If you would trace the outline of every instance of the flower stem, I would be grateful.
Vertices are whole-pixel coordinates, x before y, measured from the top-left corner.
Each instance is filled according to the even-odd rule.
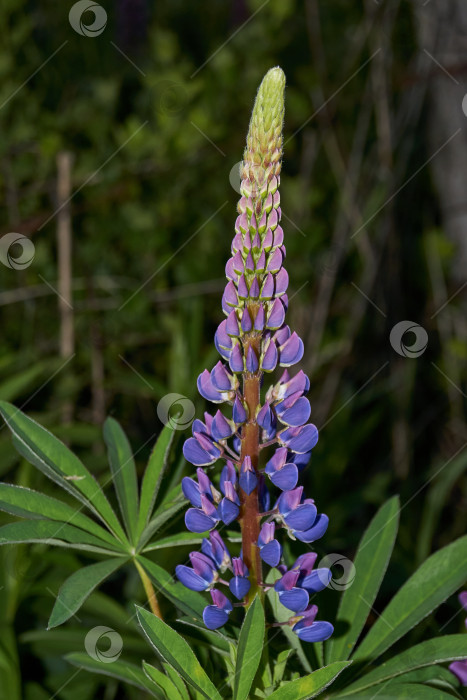
[[[134,562],[140,576],[151,610],[158,618],[162,620],[162,616],[156,595],[152,584],[149,578],[140,563],[135,559]]]
[[[242,545],[243,561],[248,568],[251,587],[247,597],[247,605],[252,602],[256,594],[263,595],[261,586],[262,582],[262,569],[259,549],[257,544],[260,528],[260,519],[258,499],[258,489],[256,488],[248,495],[240,490],[241,503],[240,520],[242,535]],[[243,386],[244,400],[247,405],[249,418],[245,426],[241,448],[241,463],[246,456],[250,456],[253,469],[258,473],[259,440],[259,427],[256,421],[256,414],[260,401],[260,373],[253,374],[245,373],[243,379]],[[259,339],[254,338],[250,342],[254,350],[258,352]]]

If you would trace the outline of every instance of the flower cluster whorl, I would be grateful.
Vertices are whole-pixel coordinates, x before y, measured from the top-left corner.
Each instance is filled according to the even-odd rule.
[[[198,378],[198,390],[204,398],[216,404],[226,403],[232,406],[231,417],[227,417],[219,410],[213,415],[205,412],[204,421],[195,420],[192,427],[193,437],[186,440],[183,451],[186,459],[197,467],[197,480],[185,477],[182,483],[183,494],[192,503],[185,516],[186,527],[193,532],[211,531],[208,539],[203,540],[202,554],[190,554],[192,567],[177,566],[177,576],[186,586],[195,590],[211,590],[214,604],[206,607],[203,618],[207,626],[213,629],[224,624],[233,608],[227,597],[212,587],[217,583],[225,583],[237,599],[242,599],[250,589],[249,573],[241,556],[232,559],[218,532],[212,532],[219,522],[228,525],[239,518],[242,492],[248,495],[256,488],[264,519],[256,545],[264,562],[277,569],[281,575],[274,587],[283,605],[295,613],[290,623],[301,639],[318,642],[329,637],[334,628],[328,622],[315,622],[317,607],[310,604],[310,596],[326,586],[330,578],[329,569],[312,570],[316,557],[314,553],[301,555],[289,571],[281,562],[282,548],[275,536],[276,526],[284,527],[291,538],[312,544],[326,532],[328,516],[318,513],[313,500],[304,497],[302,486],[297,486],[300,471],[305,467],[318,440],[318,429],[308,421],[311,411],[306,394],[311,383],[302,370],[292,377],[287,369],[301,360],[304,350],[303,341],[286,324],[288,275],[283,265],[286,255],[281,219],[279,188],[281,163],[285,76],[279,67],[268,71],[259,89],[251,119],[242,168],[241,194],[230,258],[226,266],[227,284],[221,301],[225,316],[215,333],[215,345],[222,358],[211,371],[205,370]],[[251,417],[239,381],[254,377],[262,380],[265,373],[272,373],[278,365],[286,368],[277,382],[269,387],[255,415]],[[247,421],[257,423],[260,431],[260,449],[275,445],[275,450],[261,469],[255,470],[249,456],[240,456],[243,431]],[[201,467],[212,465],[219,460],[225,461],[217,488]],[[271,511],[267,479],[281,492]],[[218,572],[229,569],[234,574],[229,583],[219,579]]]

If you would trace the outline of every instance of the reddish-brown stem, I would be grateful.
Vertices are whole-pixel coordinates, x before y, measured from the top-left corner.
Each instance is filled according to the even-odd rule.
[[[256,594],[262,594],[262,569],[259,549],[256,544],[259,536],[260,526],[260,520],[258,498],[258,489],[256,488],[248,495],[240,490],[241,505],[240,520],[242,535],[242,548],[244,564],[248,567],[251,586],[247,599],[247,605],[253,600]],[[243,397],[248,409],[248,420],[244,428],[241,449],[241,464],[246,456],[250,456],[253,469],[258,473],[259,442],[259,427],[256,421],[256,414],[260,401],[260,373],[254,374],[245,373],[243,381]],[[252,338],[249,342],[259,357],[259,338]],[[247,351],[248,346],[245,342],[245,355]]]

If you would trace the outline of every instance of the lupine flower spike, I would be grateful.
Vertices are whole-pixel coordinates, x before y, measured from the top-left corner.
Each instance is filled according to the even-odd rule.
[[[286,254],[281,218],[279,187],[281,166],[285,76],[278,66],[267,73],[258,91],[251,119],[241,170],[241,194],[230,257],[226,266],[227,284],[221,301],[225,318],[217,329],[214,341],[221,358],[211,371],[205,370],[198,378],[198,391],[208,402],[231,405],[229,416],[218,410],[193,423],[191,436],[184,444],[184,457],[196,467],[196,479],[185,477],[182,483],[183,494],[192,503],[185,516],[186,527],[193,532],[210,531],[209,538],[203,539],[202,552],[190,554],[191,566],[177,566],[176,573],[182,583],[193,590],[210,590],[213,602],[205,608],[203,616],[206,626],[213,630],[226,623],[233,608],[232,601],[215,586],[225,585],[227,595],[248,605],[257,593],[264,590],[262,562],[279,571],[274,590],[282,604],[293,613],[289,623],[301,640],[314,642],[328,639],[334,630],[330,622],[315,621],[318,609],[310,598],[327,586],[331,576],[329,569],[313,569],[317,556],[312,552],[301,554],[289,570],[282,560],[282,548],[277,536],[280,527],[293,539],[312,543],[324,535],[328,525],[328,516],[319,513],[313,500],[305,497],[302,486],[297,486],[300,473],[308,462],[318,439],[318,429],[308,421],[311,411],[306,394],[311,383],[301,370],[293,376],[288,369],[301,360],[304,350],[303,341],[286,323],[288,275],[283,265]],[[239,556],[232,558],[216,528],[220,524],[229,525],[239,521],[242,534],[242,547]],[[262,395],[261,388],[264,377],[279,367],[285,368],[282,374]],[[224,463],[215,486],[202,468],[219,462]],[[275,496],[275,503],[272,508],[268,482]],[[231,572],[230,582],[220,578],[227,571]]]

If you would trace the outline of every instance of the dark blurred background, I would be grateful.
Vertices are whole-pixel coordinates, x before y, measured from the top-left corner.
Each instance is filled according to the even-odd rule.
[[[65,440],[101,479],[108,473],[100,426],[108,413],[125,425],[141,470],[160,427],[157,403],[170,392],[192,399],[199,415],[205,407],[196,392],[195,376],[218,360],[211,340],[222,315],[220,300],[236,212],[238,169],[256,89],[268,68],[280,64],[287,76],[284,158],[281,191],[288,271],[291,277],[289,322],[305,340],[306,350],[301,366],[311,377],[312,418],[322,433],[306,478],[308,492],[332,520],[323,548],[350,556],[376,508],[394,493],[402,494],[401,528],[382,596],[388,598],[428,554],[465,532],[467,492],[466,411],[467,303],[467,6],[463,0],[333,0],[250,0],[152,3],[147,0],[116,0],[95,13],[70,2],[8,0],[1,5],[0,91],[1,285],[0,397],[13,402]],[[4,644],[0,652],[0,698],[133,698],[117,682],[96,680],[61,661],[62,652],[82,648],[82,634],[76,621],[47,635],[44,631],[59,583],[80,564],[77,556],[36,546],[3,549],[1,613]],[[137,579],[116,577],[86,605],[87,616],[98,610],[113,627],[126,616],[123,597],[143,599]],[[5,428],[0,430],[0,477],[5,480],[55,493],[40,474],[18,458]],[[461,631],[463,621],[454,598],[414,634]],[[157,561],[171,571],[183,550],[159,555]],[[143,657],[145,646],[135,634],[135,653]]]

